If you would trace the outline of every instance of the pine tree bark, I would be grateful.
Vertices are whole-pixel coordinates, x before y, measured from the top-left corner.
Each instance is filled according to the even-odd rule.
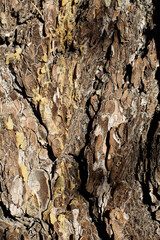
[[[90,239],[141,240],[160,239],[160,126],[160,100],[159,96],[160,74],[159,60],[160,56],[160,23],[159,19],[160,4],[158,0],[79,0],[44,0],[38,1],[1,0],[0,5],[0,239],[12,240],[17,239],[40,239],[80,240]]]

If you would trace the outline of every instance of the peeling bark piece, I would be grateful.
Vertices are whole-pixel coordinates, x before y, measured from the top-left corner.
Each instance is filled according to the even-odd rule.
[[[22,178],[18,178],[14,180],[12,184],[10,192],[11,196],[11,198],[12,202],[20,207],[21,205],[22,207],[23,199],[23,185]]]
[[[38,197],[38,202],[39,200],[40,204],[41,211],[45,210],[49,201],[50,195],[48,183],[48,177],[46,173],[42,170],[38,169],[37,170],[33,170],[29,175],[28,180],[28,185],[33,192],[34,193],[36,193]]]
[[[32,197],[28,199],[26,203],[26,213],[31,217],[35,217],[40,218],[40,205],[39,200],[36,194],[33,193],[33,196],[30,196]]]

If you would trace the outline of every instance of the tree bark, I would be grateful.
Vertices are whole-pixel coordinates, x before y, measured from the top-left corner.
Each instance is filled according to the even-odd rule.
[[[160,126],[160,100],[159,96],[160,74],[159,60],[160,56],[160,4],[158,0],[79,0],[31,0],[1,0],[0,5],[0,180],[0,239],[12,240],[17,239],[38,239],[81,240],[90,239],[141,240],[160,239]]]

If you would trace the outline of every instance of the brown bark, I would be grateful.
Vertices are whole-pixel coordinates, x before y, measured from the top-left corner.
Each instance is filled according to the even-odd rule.
[[[19,1],[1,0],[0,7],[0,147],[0,239],[65,239],[92,239],[139,240],[160,239],[160,175],[160,164],[159,85],[160,78],[159,57],[160,23],[158,18],[160,6],[159,2],[155,0],[125,0],[63,0],[59,1],[47,0]]]

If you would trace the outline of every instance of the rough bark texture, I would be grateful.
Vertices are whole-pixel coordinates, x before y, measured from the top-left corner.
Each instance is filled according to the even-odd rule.
[[[45,239],[76,240],[98,239],[133,240],[155,240],[160,239],[160,128],[160,108],[159,101],[160,69],[159,65],[160,49],[160,4],[158,0],[54,0],[0,0],[0,7],[0,239],[15,240]]]

